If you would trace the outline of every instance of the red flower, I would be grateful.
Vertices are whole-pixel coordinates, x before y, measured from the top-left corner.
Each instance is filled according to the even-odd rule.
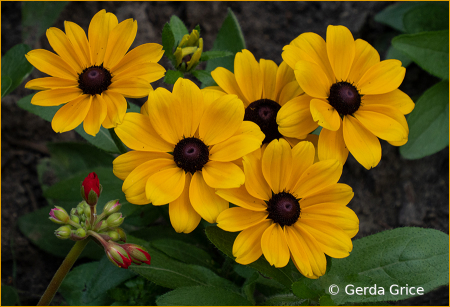
[[[143,263],[150,264],[151,257],[147,251],[141,246],[135,244],[131,244],[129,243],[127,244],[123,244],[121,245],[126,252],[130,255],[132,262],[138,265],[139,265]]]
[[[94,206],[97,202],[101,192],[101,186],[97,175],[94,171],[86,177],[82,183],[81,188],[81,193],[83,197],[90,206]]]

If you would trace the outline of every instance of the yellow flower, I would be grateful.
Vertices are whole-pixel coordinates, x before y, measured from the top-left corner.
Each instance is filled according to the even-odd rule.
[[[345,258],[353,248],[351,238],[355,236],[359,228],[359,221],[355,213],[346,206],[355,194],[348,185],[337,183],[342,173],[342,164],[334,159],[326,160],[313,163],[315,150],[312,144],[306,141],[301,142],[292,148],[283,138],[271,142],[263,152],[261,159],[255,154],[250,154],[244,157],[245,185],[239,188],[229,189],[218,189],[217,194],[240,207],[230,208],[222,212],[217,219],[218,227],[231,232],[241,231],[235,240],[232,251],[238,263],[247,264],[254,262],[263,254],[269,263],[277,267],[285,267],[291,258],[298,270],[308,278],[317,278],[326,273],[326,259],[324,253],[335,258]]]
[[[220,66],[210,73],[219,87],[205,87],[204,91],[223,91],[229,94],[235,94],[243,101],[246,108],[244,119],[254,122],[259,126],[265,135],[264,144],[269,143],[275,139],[288,136],[286,133],[293,129],[298,132],[294,138],[302,139],[319,126],[314,121],[309,111],[309,102],[300,96],[303,92],[296,81],[293,70],[283,61],[278,68],[274,61],[262,59],[258,63],[251,52],[245,49],[236,54],[234,64],[234,73]],[[286,120],[287,116],[294,112],[300,120],[291,119]],[[286,138],[293,146],[297,141]]]
[[[319,138],[318,151],[320,160],[335,158],[345,163],[349,150],[357,161],[367,169],[375,167],[381,159],[381,147],[378,138],[383,139],[395,146],[401,146],[407,142],[409,130],[404,114],[410,113],[414,107],[412,100],[398,88],[404,78],[405,70],[397,59],[380,61],[379,53],[367,42],[360,39],[354,40],[352,34],[345,26],[330,26],[327,29],[326,43],[319,35],[312,33],[304,33],[283,48],[282,57],[294,71],[298,83],[310,98],[310,110],[314,120],[323,127]],[[295,137],[294,131],[287,136]]]
[[[130,19],[118,23],[117,16],[102,9],[92,19],[89,26],[88,34],[89,40],[81,27],[72,22],[65,21],[65,33],[57,28],[51,28],[47,30],[46,34],[50,44],[57,54],[42,49],[32,50],[26,55],[27,60],[39,70],[51,76],[32,80],[24,86],[29,89],[42,90],[33,96],[31,103],[42,106],[57,106],[65,103],[57,112],[52,121],[52,128],[57,132],[64,132],[74,129],[82,122],[86,133],[95,136],[98,132],[101,125],[106,128],[112,128],[121,123],[126,112],[127,104],[125,97],[138,98],[147,96],[152,88],[150,83],[164,77],[165,69],[155,62],[160,60],[163,54],[162,45],[149,43],[139,46],[127,53],[136,36],[137,30],[137,22]]]
[[[143,108],[143,114],[127,113],[122,124],[115,128],[116,135],[132,150],[116,158],[113,163],[114,174],[124,181],[122,189],[130,203],[141,205],[149,203],[158,206],[169,203],[169,212],[171,223],[176,231],[188,233],[195,229],[202,218],[211,223],[215,222],[219,213],[228,208],[229,203],[215,194],[215,188],[237,188],[243,184],[245,178],[242,169],[233,162],[260,147],[264,136],[255,123],[243,121],[244,109],[242,102],[234,95],[223,95],[216,97],[208,95],[204,97],[200,89],[191,81],[179,78],[175,84],[172,93],[165,89],[159,88],[149,94],[148,102]]]

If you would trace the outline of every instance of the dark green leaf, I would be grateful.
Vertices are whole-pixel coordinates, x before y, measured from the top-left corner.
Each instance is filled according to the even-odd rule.
[[[146,226],[152,223],[160,217],[160,212],[157,207],[150,204],[142,206],[140,205],[138,206],[130,204],[127,204],[122,213],[128,212],[124,223],[127,225],[131,225],[134,227],[142,226]]]
[[[199,265],[207,267],[211,267],[213,263],[211,256],[205,251],[191,244],[183,242],[179,240],[174,240],[165,238],[158,240],[152,241],[150,242],[153,247],[161,251],[167,255],[175,259],[185,263]]]
[[[264,305],[269,306],[298,306],[302,304],[305,300],[300,299],[296,296],[291,293],[287,293],[285,294],[278,294],[267,298],[267,299],[264,303]]]
[[[441,81],[426,91],[418,100],[413,111],[408,117],[407,121],[410,129],[408,142],[399,149],[402,156],[408,159],[418,159],[435,153],[448,146],[449,142],[449,86],[448,81]]]
[[[375,16],[376,21],[390,26],[399,31],[403,32],[407,31],[406,30],[403,23],[403,18],[406,13],[413,8],[424,3],[425,2],[416,2],[400,2],[389,6]]]
[[[12,92],[15,88],[19,86],[26,77],[30,74],[34,67],[29,63],[25,57],[25,54],[29,52],[31,49],[28,45],[24,44],[18,44],[8,50],[1,60],[2,63],[1,68],[1,78],[8,77],[12,80],[8,90],[4,91],[3,88],[3,79],[2,82],[2,97]]]
[[[168,22],[166,23],[163,28],[162,35],[162,42],[163,48],[165,52],[165,56],[169,58],[170,61],[171,59],[172,64],[175,65],[175,59],[173,55],[173,51],[175,43],[175,41],[173,33],[171,27]]]
[[[445,30],[449,28],[449,7],[448,2],[430,2],[423,5],[418,6],[411,9],[404,15],[403,21],[405,29],[409,33],[415,33],[428,31],[432,31]]]
[[[10,77],[6,76],[2,76],[1,79],[1,97],[3,98],[6,94],[10,88],[12,84],[12,81]]]
[[[168,84],[174,84],[178,79],[179,78],[183,78],[183,76],[184,76],[182,72],[173,70],[167,70],[165,75],[164,82]]]
[[[157,240],[161,238],[169,239],[178,240],[188,243],[196,244],[197,243],[195,235],[199,232],[198,228],[191,233],[190,234],[178,233],[174,230],[172,226],[159,225],[157,226],[152,226],[135,231],[131,233],[134,237],[136,237],[145,241],[152,241]],[[161,208],[160,206],[156,208]]]
[[[19,295],[17,293],[16,289],[13,287],[1,284],[1,305],[4,306],[13,306],[20,305]]]
[[[176,289],[161,296],[156,301],[158,306],[194,306],[251,306],[252,304],[239,294],[226,289],[209,286],[195,286],[191,287],[185,287]]]
[[[217,67],[223,67],[233,72],[234,70],[234,58],[235,54],[245,48],[245,41],[239,24],[236,17],[230,8],[228,9],[228,13],[219,31],[216,39],[213,45],[212,51],[228,51],[232,53],[232,55],[225,57],[209,60],[205,70],[211,72]],[[203,86],[208,86],[211,84],[206,84]]]
[[[214,80],[211,76],[211,73],[204,70],[195,70],[191,71],[192,75],[198,79],[202,84],[202,88],[204,88],[206,86],[212,86],[217,85]]]
[[[181,19],[174,15],[173,15],[170,20],[170,25],[174,38],[174,45],[177,46],[182,39],[184,35],[189,34],[188,30],[184,24]]]
[[[59,15],[64,8],[68,1],[31,1],[29,2],[22,2],[22,36],[23,40],[30,40],[33,42],[37,41],[42,34],[50,27],[55,23]]]
[[[200,58],[200,61],[207,61],[212,59],[219,58],[227,56],[233,55],[233,53],[229,51],[205,51],[207,52],[203,52]]]
[[[335,304],[330,296],[331,295],[325,295],[320,297],[319,302],[320,306],[334,306],[337,304]]]
[[[389,48],[387,52],[386,59],[396,59],[401,61],[403,67],[407,68],[412,61],[408,56],[399,50],[395,48],[391,45]]]
[[[252,303],[252,305],[255,305],[254,292],[255,292],[256,284],[260,276],[259,272],[254,272],[250,277],[246,279],[246,280],[242,286],[242,290],[246,297],[248,301]]]
[[[132,271],[119,268],[114,265],[104,256],[101,261],[83,264],[73,269],[64,280],[59,289],[59,291],[70,305],[86,306],[105,305],[109,305],[113,302],[107,292],[120,284],[135,275]]]
[[[397,49],[403,52],[422,68],[433,75],[443,79],[448,79],[449,55],[449,30],[443,31],[423,32],[415,34],[406,34],[395,37],[392,41],[392,45]]]

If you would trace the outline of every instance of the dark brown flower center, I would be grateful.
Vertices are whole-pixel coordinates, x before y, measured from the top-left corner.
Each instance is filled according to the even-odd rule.
[[[107,69],[103,68],[103,64],[99,66],[92,66],[85,69],[83,71],[79,76],[78,83],[79,83],[79,87],[83,92],[85,94],[95,95],[96,94],[100,94],[107,89],[110,84],[111,86],[111,81],[112,77],[110,73]]]
[[[330,89],[330,94],[328,98],[329,103],[337,110],[340,115],[347,115],[352,114],[358,110],[361,104],[361,96],[354,85],[343,81],[333,84]]]
[[[244,120],[251,121],[257,124],[265,135],[265,140],[264,138],[263,143],[270,143],[272,140],[277,139],[282,137],[281,133],[278,130],[278,126],[276,121],[277,113],[281,107],[279,104],[274,101],[267,99],[262,99],[251,103],[246,109],[245,112]]]
[[[209,160],[209,151],[207,146],[200,140],[194,137],[188,137],[190,138],[185,138],[178,142],[173,151],[174,160],[178,167],[182,168],[185,172],[189,172],[193,174],[197,171],[201,171],[203,167]]]
[[[277,223],[281,226],[291,226],[299,219],[301,210],[300,207],[299,202],[292,194],[285,192],[281,192],[277,194],[274,194],[268,202],[268,206],[266,210],[270,213],[269,214],[268,219],[272,219],[276,223]]]

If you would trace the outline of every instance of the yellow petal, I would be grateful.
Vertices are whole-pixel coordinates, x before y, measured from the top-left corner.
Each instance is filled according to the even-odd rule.
[[[125,194],[127,201],[133,204],[141,205],[150,203],[146,196],[146,192],[145,188],[149,177],[158,172],[165,169],[173,168],[174,163],[173,159],[157,158],[143,163],[135,167],[129,174],[126,178],[122,186],[122,190]]]
[[[46,31],[46,35],[49,42],[54,51],[61,57],[61,59],[71,66],[77,73],[81,73],[85,67],[82,67],[82,64],[77,55],[70,41],[67,37],[64,32],[57,28],[51,27]]]
[[[243,162],[245,177],[245,186],[250,195],[257,198],[268,201],[272,196],[272,192],[270,187],[263,175],[262,170],[261,160],[257,158],[254,154],[250,154],[243,157]]]
[[[290,177],[289,181],[286,185],[286,190],[289,191],[293,190],[301,176],[314,162],[315,153],[315,149],[312,143],[307,141],[300,142],[292,148],[292,173]]]
[[[337,183],[341,176],[343,167],[341,163],[336,160],[332,159],[330,160],[320,161],[307,168],[301,176],[299,180],[293,190],[293,194],[298,198],[303,198],[313,194],[333,184]]]
[[[244,102],[245,106],[248,106],[250,102],[247,100],[239,87],[234,74],[228,70],[222,67],[215,68],[215,70],[211,72],[211,75],[220,88],[227,93],[236,95]]]
[[[269,263],[277,268],[283,267],[287,265],[290,259],[290,255],[289,248],[287,244],[283,228],[277,223],[274,223],[266,229],[263,234],[261,238],[261,245],[262,251],[266,259]]]
[[[267,219],[268,213],[267,211],[254,211],[243,208],[237,207],[232,207],[222,212],[217,219],[217,226],[220,228],[230,232],[234,232],[243,230],[256,225]]]
[[[296,80],[294,80],[285,85],[282,89],[281,94],[280,92],[278,103],[282,106],[283,106],[290,100],[304,93],[305,92],[301,89]]]
[[[186,174],[185,186],[182,193],[179,198],[169,203],[169,211],[170,221],[172,225],[176,232],[181,233],[189,233],[193,231],[198,225],[200,223],[201,217],[194,209],[191,204],[189,198],[189,188],[191,180],[192,175],[189,173]]]
[[[361,106],[368,106],[373,104],[380,105],[380,104],[385,105],[391,106],[397,109],[404,114],[408,114],[414,109],[415,105],[411,98],[401,90],[397,89],[393,91],[385,94],[375,95],[366,95],[362,97]]]
[[[152,89],[151,85],[145,80],[140,78],[129,78],[127,79],[121,79],[113,82],[108,88],[108,90],[116,92],[121,94],[126,97],[131,98],[141,98],[147,96]]]
[[[262,200],[254,197],[250,195],[244,186],[240,186],[239,188],[225,189],[217,189],[216,194],[228,201],[240,207],[255,211],[266,211],[267,207],[266,203]]]
[[[292,170],[292,157],[291,148],[287,141],[283,139],[273,140],[267,147],[262,157],[262,172],[273,193],[277,194],[285,189],[288,182],[289,182]]]
[[[156,81],[160,79],[165,76],[165,71],[164,67],[156,63],[152,63],[142,63],[131,67],[125,70],[118,74],[116,73],[112,79],[112,82],[122,79],[132,78],[134,77],[142,79],[149,83]]]
[[[270,220],[266,220],[252,227],[243,230],[236,238],[234,242],[232,251],[234,256],[236,257],[236,262],[245,265],[253,262],[259,259],[262,254],[261,243],[261,239],[262,235],[266,229],[270,226],[271,222]]]
[[[125,98],[121,94],[107,90],[102,93],[102,95],[107,107],[107,114],[102,124],[107,129],[113,128],[122,123],[127,109],[127,102]]]
[[[189,189],[189,197],[192,205],[196,212],[204,219],[210,223],[215,223],[217,218],[221,212],[229,208],[229,203],[225,200],[215,194],[215,190],[207,185],[203,177],[202,172],[197,172],[193,175]]]
[[[317,98],[322,98],[326,99],[329,95],[332,82],[328,79],[326,75],[321,68],[317,64],[310,62],[301,60],[297,62],[294,71],[296,79],[303,90],[310,96]]]
[[[126,146],[134,150],[147,151],[172,152],[174,147],[161,138],[156,132],[151,123],[149,117],[138,113],[126,113],[123,122],[115,128],[115,131],[118,136]]]
[[[285,235],[288,246],[291,254],[291,258],[296,266],[300,273],[309,278],[318,278],[313,273],[309,259],[310,253],[309,249],[305,241],[298,232],[294,226],[285,226]]]
[[[332,203],[322,203],[316,205],[307,207],[302,209],[301,218],[308,219],[313,219],[323,221],[336,226],[343,230],[350,238],[354,237],[357,233],[359,229],[359,220],[357,216],[354,211],[349,208],[345,206]],[[300,205],[302,206],[302,201],[300,201]]]
[[[326,38],[326,45],[328,57],[332,68],[336,77],[336,81],[346,81],[355,56],[355,43],[352,35],[350,31],[344,26],[335,26],[329,25],[327,29]]]
[[[175,162],[173,161],[172,167],[159,171],[148,178],[145,188],[147,198],[153,205],[157,206],[166,204],[171,202],[177,199],[181,194],[185,186],[185,178],[186,176],[184,170],[176,166]]]
[[[211,104],[217,99],[227,94],[227,93],[217,86],[212,86],[204,88],[201,90],[203,95],[204,100],[205,108]]]
[[[199,126],[199,135],[206,145],[213,145],[224,141],[233,135],[239,128],[243,120],[245,111],[242,101],[234,95],[225,95],[216,100],[213,104],[209,105],[205,110]]]
[[[84,129],[87,134],[94,136],[99,132],[101,124],[104,120],[107,114],[107,106],[104,100],[101,95],[96,94],[92,96],[91,105],[90,109],[85,118],[83,124]]]
[[[78,82],[74,80],[64,79],[56,77],[45,77],[43,78],[39,78],[31,80],[26,83],[25,88],[26,88],[34,90],[41,90],[54,89],[71,87],[75,88],[76,86],[78,89]]]
[[[276,75],[275,100],[274,98],[274,100],[280,103],[281,106],[281,101],[280,96],[282,91],[286,85],[294,81],[296,81],[295,79],[294,70],[286,63],[288,62],[283,61],[278,68]]]
[[[274,62],[270,60],[260,59],[259,63],[263,81],[263,88],[262,97],[266,99],[270,99],[271,100],[276,101],[276,80],[278,67]]]
[[[118,64],[110,69],[116,75],[118,75],[125,71],[130,69],[133,67],[137,67],[141,64],[148,63],[155,63],[160,60],[164,53],[160,44],[152,43],[147,43],[137,47],[133,49],[129,52],[121,59]]]
[[[314,121],[318,122],[318,124],[324,128],[329,130],[334,131],[338,130],[341,125],[341,119],[338,112],[327,102],[323,100],[319,99],[312,99],[310,103],[310,110]]]
[[[343,125],[341,125],[337,131],[333,131],[326,129],[322,129],[319,136],[318,145],[318,154],[319,160],[337,159],[339,161],[344,165],[347,159],[349,152],[345,144],[343,134]]]
[[[38,70],[47,74],[51,76],[60,78],[65,79],[74,80],[78,81],[78,76],[75,70],[70,67],[66,62],[57,55],[49,51],[41,49],[35,49],[24,55],[30,63]]]
[[[258,100],[262,98],[263,84],[263,76],[259,67],[258,63],[251,52],[245,49],[241,50],[243,51],[237,53],[235,57],[234,68],[235,76],[237,83],[243,94],[250,103]]]
[[[376,64],[380,62],[380,57],[378,53],[375,48],[373,48],[370,44],[365,41],[361,39],[357,39],[355,42],[355,57],[348,77],[349,83],[356,84],[369,68]]]
[[[90,95],[82,95],[69,102],[58,110],[54,116],[52,120],[52,127],[55,132],[65,132],[74,129],[81,124],[81,123],[85,118],[90,108],[92,96]]]
[[[231,162],[222,162],[210,161],[205,164],[202,170],[203,177],[208,186],[215,188],[236,188],[244,184],[245,176],[242,170],[235,164]]]
[[[369,106],[361,106],[353,115],[362,125],[379,138],[389,141],[400,142],[407,140],[409,131],[405,117],[402,113],[393,107],[382,105],[371,105]]]
[[[276,120],[278,125],[279,132],[284,136],[301,139],[305,138],[307,134],[316,129],[318,125],[313,119],[310,109],[310,102],[312,98],[305,94],[292,99],[288,102],[278,111]]]
[[[173,161],[173,156],[167,153],[156,152],[134,151],[130,151],[126,153],[121,155],[114,159],[113,164],[113,171],[114,175],[124,181],[130,173],[137,167],[142,164],[151,160],[163,158],[161,159],[172,159]]]
[[[90,59],[90,47],[84,30],[78,25],[74,23],[69,21],[64,22],[65,27],[65,31],[68,38],[72,44],[72,46],[77,55],[81,65],[82,69],[89,67],[91,62]]]
[[[361,95],[371,95],[384,94],[392,91],[398,88],[402,82],[404,78],[406,69],[403,67],[401,67],[401,62],[397,60],[385,60],[370,67],[365,74],[364,74],[356,85],[359,90]]]
[[[134,40],[136,36],[137,30],[137,22],[130,18],[121,22],[110,32],[108,40],[104,57],[104,67],[109,69],[115,66],[123,57],[130,47]]]
[[[79,88],[75,87],[69,88],[60,88],[41,91],[37,93],[32,97],[31,104],[35,105],[44,106],[57,106],[73,100],[84,94]]]
[[[116,16],[112,13],[108,13],[103,9],[96,14],[92,19],[89,26],[88,33],[91,55],[91,65],[101,65],[104,59],[106,48],[110,32],[118,25],[118,21]]]
[[[191,80],[179,78],[176,82],[173,88],[173,94],[178,98],[181,103],[179,106],[182,112],[184,120],[183,129],[183,134],[185,137],[189,137],[193,136],[199,127],[200,121],[203,115],[204,109],[203,95],[199,88]],[[177,117],[175,120],[179,120]]]
[[[351,187],[345,184],[340,183],[336,183],[328,186],[320,190],[301,199],[300,202],[301,210],[307,207],[322,203],[333,203],[345,206],[350,202],[354,195],[353,191]]]
[[[381,159],[381,146],[377,137],[365,128],[358,120],[351,116],[344,116],[343,127],[343,135],[346,146],[358,162],[367,169],[375,167]]]

